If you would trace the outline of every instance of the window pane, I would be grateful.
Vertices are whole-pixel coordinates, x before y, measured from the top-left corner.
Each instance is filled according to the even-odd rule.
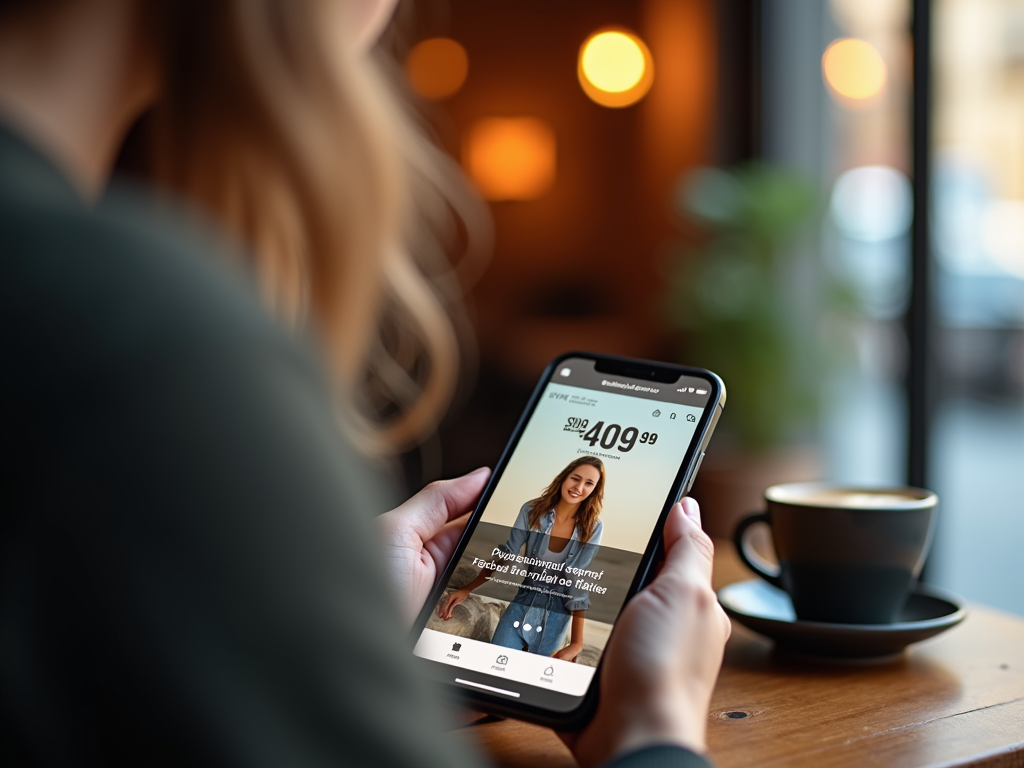
[[[1024,2],[1000,0],[943,0],[933,3],[933,255],[940,401],[932,437],[930,474],[942,501],[941,522],[931,561],[930,580],[972,599],[1024,614],[1024,567],[1020,556],[1024,538]]]
[[[910,177],[910,1],[881,2],[801,0],[794,2],[764,4],[765,32],[764,153],[767,161],[801,169],[812,178],[821,193],[822,226],[808,249],[825,270],[816,299],[826,310],[820,330],[832,355],[823,383],[822,474],[832,481],[860,485],[902,484],[905,480],[907,415],[903,384],[907,345],[902,319],[909,299],[911,195]],[[807,300],[794,294],[793,302]]]

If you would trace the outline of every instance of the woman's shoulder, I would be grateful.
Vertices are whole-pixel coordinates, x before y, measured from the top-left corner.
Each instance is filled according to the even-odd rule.
[[[6,245],[3,273],[5,313],[17,319],[28,343],[46,344],[52,334],[65,342],[56,349],[77,347],[100,363],[137,362],[152,355],[199,354],[209,350],[232,348],[236,351],[253,343],[266,349],[266,342],[275,336],[282,341],[288,336],[261,307],[254,279],[232,263],[211,235],[187,216],[159,213],[154,206],[120,195],[95,207],[38,204],[28,200],[5,204]]]

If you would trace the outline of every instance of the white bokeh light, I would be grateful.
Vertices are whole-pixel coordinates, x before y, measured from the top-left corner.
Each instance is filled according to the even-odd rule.
[[[1007,272],[1024,279],[1024,200],[996,200],[987,205],[982,218],[982,239],[984,247],[993,262]]]
[[[885,166],[863,166],[846,171],[837,180],[833,188],[830,204],[831,215],[840,232],[846,237],[864,242],[879,242],[899,237],[907,232],[912,221],[913,202],[911,185],[907,177],[896,169]]]

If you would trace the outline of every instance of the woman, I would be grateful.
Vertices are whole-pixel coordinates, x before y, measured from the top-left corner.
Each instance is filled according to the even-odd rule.
[[[503,546],[505,553],[519,555],[525,544],[527,555],[551,565],[537,567],[538,573],[553,565],[552,573],[562,574],[567,567],[587,568],[598,549],[602,534],[601,513],[606,476],[603,462],[595,456],[582,456],[569,463],[549,485],[541,496],[525,503],[519,512],[508,540]],[[590,603],[589,592],[571,587],[561,587],[557,590],[566,596],[551,594],[550,583],[526,577],[523,581],[515,597],[500,618],[491,643],[574,662],[584,646],[584,618]],[[453,592],[439,611],[441,619],[450,620],[454,608],[487,580],[486,571],[481,571],[468,585]],[[572,616],[568,645],[564,642]]]
[[[443,315],[447,292],[432,289],[403,244],[423,229],[413,200],[432,199],[425,143],[412,137],[367,50],[390,9],[369,0],[0,0],[0,396],[2,448],[11,461],[5,477],[0,592],[0,757],[5,765],[467,765],[474,761],[441,732],[436,703],[417,676],[384,572],[394,575],[406,611],[421,603],[487,477],[486,471],[430,487],[372,525],[371,515],[388,502],[363,459],[431,426],[453,378],[453,334]],[[666,571],[620,626],[622,657],[609,650],[608,685],[641,719],[606,708],[573,747],[584,765],[612,759],[642,764],[655,744],[702,750],[704,714],[727,626],[709,607],[708,562],[693,508],[670,519]],[[147,194],[102,195],[126,129],[147,109],[152,109],[156,205]],[[628,659],[640,637],[662,641],[644,663],[683,683],[670,689]],[[693,655],[671,651],[686,646],[711,649],[694,670]],[[267,316],[249,277],[290,330]],[[656,607],[664,600],[674,609],[667,622]],[[706,635],[676,622],[687,615]]]

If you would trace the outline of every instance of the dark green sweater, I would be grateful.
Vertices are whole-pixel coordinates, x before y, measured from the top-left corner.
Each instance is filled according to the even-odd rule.
[[[375,553],[370,520],[388,505],[366,467],[337,431],[325,377],[309,345],[291,337],[266,317],[246,276],[230,271],[195,227],[123,197],[88,208],[62,174],[41,154],[0,125],[0,413],[4,469],[0,573],[0,760],[4,765],[381,766],[460,766],[474,762],[444,733],[439,708],[414,672],[407,633],[401,626]],[[624,765],[682,764],[696,758],[682,750],[650,750],[619,761]]]

